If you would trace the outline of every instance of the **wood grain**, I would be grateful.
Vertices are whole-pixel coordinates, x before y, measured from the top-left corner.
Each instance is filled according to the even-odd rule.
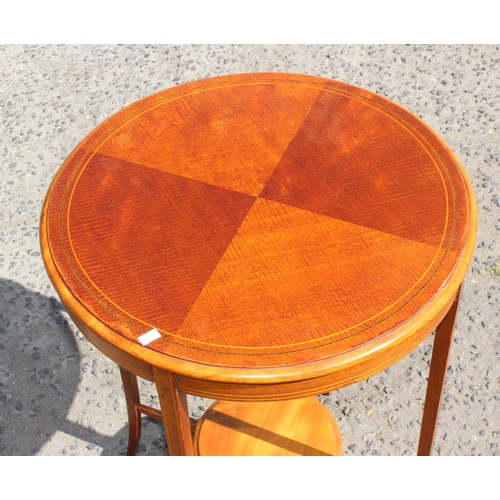
[[[376,338],[382,333],[404,322],[423,305],[421,296],[431,280],[446,274],[452,254],[421,243],[292,207],[259,198],[256,202],[177,333],[178,340],[206,350],[205,358],[228,362],[231,355],[236,363],[256,366],[314,360],[329,357],[333,343],[338,354]]]
[[[127,455],[132,456],[136,454],[140,439],[141,433],[141,413],[139,409],[140,403],[140,394],[138,386],[137,377],[132,373],[120,366],[120,373],[123,384],[125,396],[127,404],[129,432],[129,440],[128,444]]]
[[[151,95],[116,113],[90,133],[70,155],[52,182],[42,210],[40,233],[42,253],[47,272],[75,324],[95,346],[120,365],[131,426],[128,454],[134,454],[140,437],[140,413],[164,420],[170,455],[213,454],[340,454],[341,443],[337,425],[317,400],[303,398],[336,389],[369,377],[407,355],[438,326],[419,453],[430,454],[457,305],[456,298],[473,254],[477,228],[477,213],[472,187],[460,162],[441,138],[416,116],[385,98],[345,83],[304,75],[265,73],[218,77],[191,83]],[[186,393],[221,399],[198,424],[193,448]],[[141,404],[135,375],[157,383],[162,413]],[[162,337],[143,347],[137,338],[154,327]]]
[[[431,455],[438,419],[446,373],[449,365],[448,360],[455,327],[457,313],[461,295],[462,288],[461,286],[452,305],[444,319],[436,329],[431,363],[426,396],[418,449],[418,455],[423,456]]]
[[[457,171],[446,171],[441,162],[450,155],[430,143],[418,128],[412,128],[404,116],[391,114],[391,108],[383,105],[362,105],[350,96],[325,90],[320,95],[262,192],[261,196],[293,206],[438,247],[448,228],[449,211],[453,210],[463,218],[464,214],[453,203],[449,176]],[[456,174],[453,179],[457,196],[464,197],[465,185]],[[397,210],[387,210],[397,206]]]
[[[219,77],[181,86],[152,95],[113,115],[84,139],[61,168],[48,193],[42,214],[41,239],[44,261],[52,281],[73,318],[99,348],[152,377],[152,366],[192,379],[210,380],[215,383],[266,385],[315,380],[345,373],[336,383],[349,383],[393,362],[421,341],[442,319],[464,277],[473,252],[477,223],[474,194],[463,168],[445,143],[417,117],[383,97],[343,83],[304,75],[262,73]],[[136,338],[154,326],[162,337],[144,348]]]
[[[196,429],[194,439],[194,451],[195,455],[214,456],[249,456],[254,455],[277,456],[329,456],[342,454],[342,442],[338,427],[331,414],[320,402],[313,398],[305,398],[285,402],[265,403],[242,403],[220,402],[214,404],[205,412]]]
[[[178,390],[176,378],[174,374],[155,369],[155,380],[158,392],[167,441],[169,456],[188,456],[193,455],[193,446],[191,434],[191,424],[186,394]]]
[[[148,107],[138,116],[123,126],[108,140],[94,149],[104,154],[207,183],[248,194],[258,195],[312,106],[321,89],[254,80],[246,85],[220,85],[202,86],[181,98],[174,95],[161,104]]]
[[[115,328],[126,325],[125,331],[132,339],[143,333],[144,325],[155,325],[163,330],[175,332],[181,324],[254,202],[253,197],[184,178],[95,153],[79,177],[71,198],[71,207],[62,223],[68,226],[68,232],[63,241],[69,273],[68,285],[79,295],[88,295],[94,299],[90,302],[92,313]],[[59,227],[53,225],[51,234],[55,236]],[[92,203],[88,202],[92,192]]]

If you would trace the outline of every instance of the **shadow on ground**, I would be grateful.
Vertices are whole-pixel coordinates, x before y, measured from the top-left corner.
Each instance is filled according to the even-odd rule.
[[[68,436],[68,440],[74,444],[74,449],[91,443],[92,449],[102,448],[102,455],[120,455],[125,453],[127,445],[128,427],[124,425],[110,437],[96,431],[90,423],[67,419],[70,408],[78,400],[82,378],[81,355],[76,338],[64,316],[62,304],[57,300],[29,290],[11,280],[0,279],[0,455],[32,455],[43,454],[43,446],[59,431]],[[118,393],[120,383],[115,369],[114,377]],[[144,418],[143,429],[151,424]],[[71,450],[65,450],[71,455]]]

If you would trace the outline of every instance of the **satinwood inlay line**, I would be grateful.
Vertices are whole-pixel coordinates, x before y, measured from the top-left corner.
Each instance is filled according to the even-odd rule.
[[[324,348],[367,332],[395,317],[407,306],[423,296],[423,292],[432,284],[438,287],[434,281],[441,272],[441,280],[452,274],[457,265],[459,255],[451,249],[456,237],[457,214],[456,183],[446,162],[438,150],[425,134],[403,116],[400,109],[382,104],[383,98],[377,97],[374,101],[339,86],[335,88],[336,82],[316,83],[307,80],[270,78],[263,77],[262,80],[242,79],[236,82],[205,84],[185,90],[170,93],[158,99],[146,98],[147,104],[132,106],[133,112],[121,111],[118,115],[126,113],[121,119],[109,118],[111,126],[101,125],[78,150],[84,154],[75,162],[76,152],[68,158],[55,181],[48,205],[49,212],[54,204],[58,204],[59,245],[62,251],[63,261],[59,260],[58,251],[51,242],[52,257],[63,279],[67,273],[65,265],[92,299],[117,319],[137,331],[137,336],[153,327],[165,335],[148,347],[162,351],[167,343],[184,348],[183,354],[191,350],[229,356],[264,356],[285,355]],[[134,314],[120,305],[120,298],[111,298],[113,291],[111,282],[105,281],[109,290],[103,290],[101,276],[91,277],[76,250],[73,235],[71,212],[75,193],[80,188],[82,176],[95,164],[96,155],[107,156],[119,164],[122,160],[98,152],[103,145],[127,126],[150,111],[184,97],[219,89],[259,85],[296,86],[318,90],[318,94],[282,153],[282,158],[286,155],[293,141],[303,129],[322,92],[341,96],[373,109],[395,123],[418,144],[419,154],[425,153],[437,172],[440,179],[445,213],[440,241],[432,258],[415,282],[408,281],[408,288],[394,301],[385,305],[376,313],[342,329],[333,331],[329,334],[297,341],[292,339],[280,345],[240,345],[229,342],[221,343],[180,336],[176,331],[169,331]],[[282,160],[278,160],[257,196],[232,189],[228,190],[253,199],[248,212],[239,223],[225,250],[220,253],[217,261],[177,329],[181,329],[206,288],[219,268],[221,261],[239,234],[257,200],[266,189]],[[279,201],[263,196],[271,203],[309,212],[353,226],[363,227],[362,225]],[[226,188],[164,170],[167,177],[179,176],[187,182],[207,184],[215,192]],[[72,169],[62,191],[58,182],[68,168]],[[75,288],[74,294],[85,306],[85,300]],[[386,233],[402,240],[413,241],[409,237]],[[364,226],[369,231],[384,234],[383,230]],[[415,313],[427,303],[430,298],[418,304]],[[469,209],[469,199],[465,198],[465,215]],[[50,215],[47,219],[47,232],[51,233],[50,220]],[[134,163],[139,168],[151,168],[146,164]],[[464,182],[462,172],[457,168],[458,177]]]
[[[112,313],[120,319],[126,322],[138,330],[144,332],[155,326],[131,315],[103,293],[86,272],[80,264],[80,268],[88,280],[116,309],[113,309],[108,306],[96,296],[88,286],[86,281],[79,277],[80,282],[82,283],[92,296]],[[316,348],[332,344],[358,334],[384,321],[398,312],[416,297],[428,284],[439,270],[446,256],[449,249],[449,244],[440,262],[427,281],[418,292],[392,313],[373,324],[347,336],[316,346],[310,348]],[[275,349],[276,346],[259,346],[248,348],[241,346],[220,345],[186,339],[161,329],[158,330],[163,333],[176,338],[186,340],[200,344],[229,349],[233,348],[248,349]],[[316,342],[344,333],[360,326],[375,318],[370,316],[364,322],[343,330],[335,332],[328,336],[307,341],[300,343],[286,344],[290,346]],[[402,300],[423,278],[432,267],[439,253],[437,252],[434,258],[422,276],[398,301]],[[137,326],[129,321],[121,315],[117,313],[116,308],[132,318],[143,323],[144,326]],[[257,353],[253,354],[247,353],[242,355],[266,355],[275,354],[275,351],[270,353]],[[391,304],[377,315],[378,316],[391,308],[396,304]],[[302,348],[287,351],[290,352],[297,352],[309,349],[309,348]],[[180,342],[175,342],[169,339],[164,339],[166,341],[187,347]],[[78,272],[69,260],[75,274],[78,276]],[[79,264],[78,260],[71,245],[72,250]],[[204,350],[199,347],[198,350]],[[188,347],[193,348],[193,346]]]

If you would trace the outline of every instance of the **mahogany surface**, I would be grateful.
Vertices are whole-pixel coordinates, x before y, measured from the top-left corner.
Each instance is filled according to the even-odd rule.
[[[462,166],[445,143],[419,118],[384,97],[344,83],[312,76],[276,73],[228,75],[194,82],[153,94],[116,113],[90,133],[63,164],[47,195],[41,222],[41,248],[48,274],[75,323],[96,346],[126,369],[152,380],[163,377],[165,395],[173,383],[180,391],[232,400],[290,399],[324,392],[366,378],[402,358],[436,328],[451,307],[472,257],[478,221],[473,192]],[[162,337],[143,347],[137,338],[154,327]],[[170,395],[184,427],[188,426],[182,400]]]

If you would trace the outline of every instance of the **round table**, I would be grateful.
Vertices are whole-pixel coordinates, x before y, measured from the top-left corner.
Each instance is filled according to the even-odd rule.
[[[314,396],[363,380],[397,362],[436,330],[418,454],[431,452],[461,286],[473,254],[477,225],[474,195],[466,173],[448,146],[419,118],[386,98],[344,83],[312,76],[281,73],[261,73],[222,76],[188,83],[149,96],[116,113],[90,133],[63,163],[47,194],[41,218],[41,242],[45,267],[66,309],[78,328],[95,346],[120,366],[127,402],[130,429],[128,454],[134,454],[139,443],[141,413],[164,421],[169,454],[296,454],[329,455],[341,453],[341,440],[334,419]],[[162,412],[141,404],[136,376],[156,382]],[[186,393],[220,400],[196,423],[189,418]]]

